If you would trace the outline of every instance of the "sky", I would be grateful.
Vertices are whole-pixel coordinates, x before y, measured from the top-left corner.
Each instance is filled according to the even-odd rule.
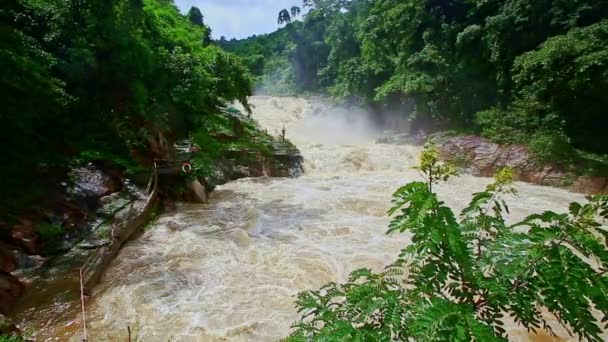
[[[176,4],[184,14],[192,7],[190,6],[195,6],[199,8],[203,14],[205,23],[211,27],[213,38],[218,39],[223,35],[228,39],[235,38],[239,39],[248,37],[254,34],[260,34],[273,32],[278,28],[277,19],[279,11],[286,8],[288,9],[295,5],[301,6],[301,0],[175,0]]]

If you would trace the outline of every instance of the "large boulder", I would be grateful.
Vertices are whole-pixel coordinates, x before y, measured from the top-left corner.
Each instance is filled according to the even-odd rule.
[[[100,198],[122,190],[123,184],[122,178],[114,173],[105,171],[91,163],[86,166],[72,169],[73,185],[70,190],[73,195],[85,198],[94,197],[96,200]]]
[[[273,156],[270,171],[270,176],[275,177],[296,177],[302,174],[304,170],[302,165],[303,161],[303,158],[298,149],[292,144],[286,140],[284,141],[278,141],[272,144],[272,150]]]
[[[93,203],[92,209],[97,209],[101,198],[120,192],[128,187],[129,184],[126,183],[123,172],[119,167],[107,162],[90,163],[85,166],[74,168],[70,171],[70,177],[71,181],[67,187],[67,191],[71,198],[72,205],[76,205],[81,210],[83,202],[76,201],[80,199],[85,199],[85,202]]]

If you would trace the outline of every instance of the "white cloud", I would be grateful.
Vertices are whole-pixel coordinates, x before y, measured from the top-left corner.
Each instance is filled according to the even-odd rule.
[[[218,38],[224,36],[228,38],[245,38],[255,34],[260,34],[273,32],[278,28],[277,21],[278,12],[285,8],[290,8],[295,5],[301,6],[301,0],[175,0],[176,4],[184,14],[192,7],[190,6],[195,6],[199,8],[203,14],[206,24],[212,28],[212,33],[214,38]]]

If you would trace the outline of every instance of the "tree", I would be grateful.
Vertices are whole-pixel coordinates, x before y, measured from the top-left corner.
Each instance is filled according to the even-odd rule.
[[[191,23],[198,26],[204,26],[204,18],[199,8],[194,6],[192,6],[188,12],[187,16]]]
[[[537,130],[555,130],[555,125],[549,126],[545,122],[551,119],[565,122],[565,132],[575,147],[602,153],[606,147],[602,138],[608,131],[608,116],[605,111],[608,106],[608,99],[605,95],[608,91],[608,51],[604,43],[608,40],[608,18],[598,23],[582,28],[572,29],[566,34],[550,38],[537,48],[516,58],[512,70],[517,106],[514,111],[521,109],[523,115],[537,120],[540,124]]]
[[[608,220],[608,196],[589,197],[587,204],[571,203],[568,213],[560,214],[549,211],[529,217],[515,224],[506,224],[505,217],[510,212],[503,194],[516,192],[512,185],[512,171],[507,169],[498,172],[494,182],[483,192],[476,194],[458,218],[433,191],[433,184],[447,180],[454,171],[439,161],[437,151],[431,146],[423,150],[419,169],[427,182],[412,182],[395,191],[388,234],[409,232],[412,243],[404,248],[396,261],[379,274],[364,269],[353,272],[348,282],[341,285],[331,283],[318,290],[300,293],[297,303],[302,317],[289,341],[331,340],[386,341],[392,340],[439,341],[506,341],[508,336],[502,319],[507,313],[523,328],[553,332],[552,326],[544,319],[543,312],[549,312],[574,335],[590,341],[602,341],[602,325],[608,317],[608,241],[608,232],[600,220]],[[596,309],[601,313],[600,318],[593,313]]]
[[[301,11],[301,8],[297,6],[292,6],[291,9],[291,17],[294,18],[300,15]]]
[[[594,43],[591,53],[588,44],[575,44],[574,32],[596,25],[608,18],[608,2],[593,0],[563,1],[496,0],[480,1],[446,0],[303,0],[300,6],[308,11],[300,25],[295,26],[296,11],[282,10],[277,21],[285,25],[286,32],[278,31],[272,44],[262,44],[264,52],[256,51],[256,55],[279,56],[291,64],[292,79],[298,91],[310,91],[333,95],[337,100],[358,102],[377,110],[401,112],[411,118],[413,126],[423,126],[426,130],[458,129],[487,135],[498,142],[529,144],[529,136],[546,136],[546,132],[558,129],[561,143],[552,145],[567,146],[576,155],[575,148],[599,154],[608,153],[608,145],[604,144],[602,132],[606,130],[606,116],[602,114],[605,89],[602,60],[607,50],[606,44]],[[533,56],[539,56],[549,51],[551,39],[562,36],[569,49],[562,54],[568,61],[586,64],[578,77],[572,73],[577,70],[559,61],[560,53],[556,52],[550,68],[540,74],[537,69],[533,86],[522,81],[521,72],[533,72],[518,65],[522,60],[530,60],[530,53],[545,48]],[[544,97],[530,96],[530,90],[550,79],[554,73],[565,76],[551,87]],[[589,42],[597,42],[587,31],[576,36]],[[576,77],[579,82],[566,84],[567,77]],[[592,107],[581,119],[581,108]],[[257,63],[251,63],[257,71],[264,69]],[[575,165],[589,164],[587,160],[578,160]],[[295,49],[285,49],[290,43]],[[510,120],[515,124],[505,126]]]
[[[211,42],[211,28],[204,23],[204,17],[198,7],[192,6],[189,11],[187,15],[188,18],[193,25],[203,28],[204,30],[202,41],[203,45],[209,45]]]
[[[292,18],[288,10],[286,9],[284,9],[279,12],[278,19],[277,21],[279,25],[281,25],[285,23],[291,23]]]
[[[216,47],[207,45],[210,31],[204,24],[199,9],[192,8],[187,18],[179,13],[172,1],[147,0],[144,7],[140,0],[29,1],[11,0],[0,9],[0,65],[3,71],[0,81],[0,94],[4,108],[0,118],[0,133],[11,147],[4,154],[5,158],[0,168],[0,214],[24,209],[29,205],[12,199],[27,199],[22,194],[35,194],[41,198],[28,198],[28,202],[43,199],[47,175],[65,175],[69,166],[75,163],[101,159],[114,161],[125,167],[145,165],[164,152],[153,149],[155,137],[161,135],[172,138],[180,137],[187,130],[206,125],[206,115],[220,112],[227,104],[238,99],[247,105],[247,97],[251,92],[251,78],[240,60]]]

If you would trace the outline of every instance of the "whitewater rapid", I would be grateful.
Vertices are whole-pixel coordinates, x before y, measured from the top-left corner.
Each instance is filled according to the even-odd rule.
[[[128,324],[132,330],[133,340],[146,341],[275,341],[289,334],[291,324],[299,318],[294,305],[295,296],[302,290],[318,288],[328,282],[342,282],[354,268],[368,267],[378,271],[391,262],[409,241],[405,235],[386,236],[391,195],[399,186],[420,178],[412,166],[416,164],[419,148],[414,146],[375,143],[383,133],[364,112],[335,108],[313,100],[298,98],[253,97],[253,117],[270,132],[277,134],[285,125],[287,136],[300,148],[305,160],[305,175],[294,179],[244,179],[219,187],[208,205],[181,204],[176,212],[164,214],[140,237],[126,246],[106,274],[88,304],[88,331],[91,341],[111,341],[126,340]],[[582,196],[558,189],[518,183],[520,198],[510,198],[511,220],[521,219],[528,214],[549,209],[563,211],[571,201],[582,200]],[[437,187],[441,198],[456,210],[463,209],[474,192],[483,190],[491,180],[463,175]],[[59,340],[80,340],[80,317],[76,315],[71,322],[54,323],[49,329],[49,337]],[[511,335],[514,340],[525,341],[534,338],[523,330],[514,328]],[[539,342],[547,337],[534,337]]]

